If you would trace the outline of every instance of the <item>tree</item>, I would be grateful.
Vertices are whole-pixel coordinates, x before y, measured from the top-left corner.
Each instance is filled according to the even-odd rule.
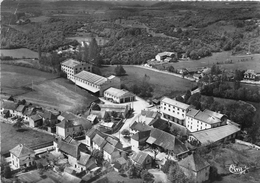
[[[8,179],[12,177],[12,174],[11,169],[9,165],[6,165],[4,168],[3,174],[5,174],[3,176]]]
[[[97,150],[99,149],[95,149],[92,151],[92,155],[96,160],[98,165],[102,165],[103,159],[103,151]]]
[[[94,74],[101,75],[102,74],[99,68],[95,66],[92,67],[92,71]]]
[[[182,96],[178,95],[176,98],[176,102],[177,101],[184,103],[184,100]]]
[[[20,118],[18,118],[16,123],[13,124],[13,127],[18,129],[16,130],[19,131],[22,127],[23,126],[22,119]]]
[[[93,63],[94,65],[99,66],[101,65],[100,50],[98,46],[95,38],[92,38],[89,44],[88,54],[88,58],[89,62]]]
[[[171,165],[169,169],[168,178],[169,179],[171,183],[188,183],[189,181],[189,180],[185,175],[181,169],[178,164],[174,164],[176,165]]]
[[[153,180],[154,176],[146,170],[142,170],[141,175],[141,177],[144,183],[148,183],[153,182],[154,178]]]
[[[116,111],[112,111],[111,114],[111,115],[113,118],[117,118],[118,117],[118,113]]]
[[[123,76],[127,73],[126,72],[122,65],[117,65],[117,66],[114,71],[116,76]]]
[[[175,70],[173,66],[172,65],[168,67],[168,71],[170,72],[174,72]]]
[[[111,115],[107,112],[105,112],[104,117],[104,122],[110,122],[111,120]]]
[[[170,160],[168,159],[162,167],[161,169],[164,173],[168,174],[169,172],[170,166],[173,166],[171,165],[175,166],[176,162],[172,160]]]
[[[201,97],[201,94],[199,93],[195,93],[189,98],[188,103],[188,104],[193,105],[196,109],[200,109],[201,107],[200,101]]]
[[[189,90],[187,90],[184,97],[184,101],[186,104],[191,96],[191,91]]]
[[[126,129],[125,129],[120,133],[124,136],[129,136],[130,135],[130,131]]]

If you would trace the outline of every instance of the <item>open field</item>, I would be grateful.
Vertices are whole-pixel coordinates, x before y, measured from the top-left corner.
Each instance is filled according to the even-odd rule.
[[[4,153],[5,153],[20,143],[23,143],[24,145],[31,146],[37,145],[42,143],[51,141],[55,138],[54,137],[48,134],[32,130],[28,128],[23,128],[26,129],[26,130],[22,132],[17,132],[16,129],[12,125],[1,122],[3,121],[0,122],[1,128],[1,154]]]
[[[33,51],[26,48],[20,48],[18,49],[2,49],[0,50],[1,56],[9,56],[15,58],[24,58],[22,57],[29,58],[38,58],[38,53]]]
[[[87,92],[83,90],[78,88],[73,84],[69,81],[63,78],[57,78],[56,75],[40,71],[34,69],[15,66],[2,64],[1,67],[1,85],[2,93],[10,94],[15,96],[19,99],[25,99],[30,102],[33,103],[48,107],[56,108],[62,111],[67,110],[74,110],[80,108],[87,108],[91,102],[98,99]],[[33,80],[33,85],[31,84]]]
[[[249,69],[253,69],[258,72],[260,72],[260,54],[250,55],[238,56],[234,56],[229,52],[221,52],[219,53],[213,53],[213,55],[212,56],[203,58],[199,60],[195,60],[181,61],[176,63],[172,63],[166,64],[164,65],[171,65],[176,69],[184,68],[191,69],[199,68],[204,67],[210,67],[214,64],[220,63],[217,65],[221,67],[221,68],[230,70],[233,69],[233,70],[238,69],[244,70]],[[227,61],[228,60],[226,59],[231,59],[233,63],[234,64],[223,64],[221,63]],[[246,59],[249,61],[242,61],[243,59],[246,60]],[[253,59],[250,58],[253,57]]]
[[[36,22],[37,23],[46,21],[50,18],[46,16],[40,16],[38,17],[34,17],[30,18],[31,23],[32,22]]]
[[[181,91],[185,92],[187,90],[192,88],[192,84],[195,85],[191,81],[177,77],[170,75],[142,68],[131,66],[125,65],[124,68],[126,71],[127,76],[124,76],[120,77],[123,84],[124,84],[128,87],[135,84],[136,83],[141,83],[145,75],[145,74],[150,77],[149,83],[153,86],[154,90],[154,97],[160,97],[167,93],[169,93],[172,91]],[[101,68],[101,72],[103,75],[108,76],[112,74],[114,74],[114,70],[115,66],[108,66],[110,67],[105,67]]]

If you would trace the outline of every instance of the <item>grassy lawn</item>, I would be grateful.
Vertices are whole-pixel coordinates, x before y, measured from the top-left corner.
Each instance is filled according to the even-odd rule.
[[[0,50],[1,54],[1,55],[6,56],[10,56],[14,58],[24,58],[22,57],[29,58],[38,58],[38,53],[29,49],[25,48],[20,48],[18,49],[2,49]]]
[[[171,75],[153,71],[148,69],[140,68],[132,66],[123,66],[126,71],[127,75],[125,76],[120,77],[123,84],[127,86],[131,86],[135,84],[136,83],[141,83],[146,73],[150,78],[150,82],[154,89],[153,96],[156,97],[160,97],[172,91],[181,91],[185,92],[187,90],[192,88],[192,85],[196,86],[195,85],[194,83],[188,80],[177,77]],[[105,67],[101,68],[101,72],[103,75],[108,76],[112,74],[114,74],[114,68],[117,66],[108,66],[110,67]]]
[[[23,128],[26,129],[26,130],[22,132],[17,132],[15,128],[10,124],[3,123],[2,120],[0,124],[1,126],[1,154],[4,153],[8,152],[11,149],[17,145],[21,143],[28,146],[32,146],[37,145],[42,143],[51,141],[54,139],[51,135],[36,131],[32,130],[28,128]]]
[[[142,183],[142,179],[131,179],[127,177],[122,177],[124,176],[119,175],[119,173],[115,172],[111,172],[105,175],[108,179],[109,183],[114,183],[120,181],[120,182],[129,183],[134,183],[132,182],[137,183]]]
[[[34,69],[16,66],[3,64],[1,66],[1,86],[2,92],[16,96],[19,99],[24,99],[32,103],[38,104],[43,106],[48,107],[56,108],[62,111],[67,110],[76,110],[79,108],[87,108],[92,101],[98,99],[91,95],[86,91],[82,90],[66,79],[62,78],[57,78],[57,76],[53,74],[44,72]],[[33,80],[33,91],[31,90],[32,84]]]

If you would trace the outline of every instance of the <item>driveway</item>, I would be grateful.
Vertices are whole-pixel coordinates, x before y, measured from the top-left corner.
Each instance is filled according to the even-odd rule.
[[[167,183],[169,182],[167,178],[167,175],[165,173],[158,169],[149,169],[148,172],[151,173],[154,177],[155,183],[160,183],[158,182]]]

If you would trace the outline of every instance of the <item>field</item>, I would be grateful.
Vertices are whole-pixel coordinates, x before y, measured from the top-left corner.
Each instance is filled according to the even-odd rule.
[[[260,72],[260,54],[251,55],[237,56],[232,56],[230,52],[221,52],[219,53],[213,53],[213,55],[212,56],[203,58],[199,60],[194,60],[182,61],[175,63],[170,63],[167,65],[171,65],[176,69],[184,68],[191,69],[199,68],[204,67],[210,67],[214,64],[220,63],[217,65],[224,69],[232,70],[239,69],[244,70],[249,69],[253,69],[258,72]],[[234,64],[223,64],[228,60],[226,59],[231,59],[233,63]],[[247,60],[245,59],[249,60],[244,62],[241,60]],[[252,61],[251,57],[253,57]]]
[[[25,130],[21,132],[17,132],[16,129],[9,124],[3,123],[1,120],[1,154],[6,152],[20,143],[23,143],[24,145],[31,146],[37,145],[42,143],[51,141],[53,140],[53,136],[40,132],[32,130],[28,128],[23,128],[27,130]]]
[[[0,50],[1,56],[9,56],[15,58],[38,58],[38,53],[28,49],[24,48],[19,48],[21,49],[2,49]]]
[[[149,83],[150,81],[150,83],[154,89],[153,95],[156,99],[156,97],[160,97],[164,95],[173,91],[181,91],[185,92],[186,90],[191,89],[193,84],[195,86],[191,81],[177,77],[171,75],[158,72],[142,68],[127,65],[123,67],[126,71],[127,76],[124,76],[120,77],[123,84],[127,86],[131,86],[135,84],[136,83],[141,83],[145,75],[149,76],[150,78]],[[108,76],[112,74],[114,74],[114,70],[115,66],[108,66],[110,67],[105,67],[101,68],[101,73],[106,76]]]
[[[63,78],[57,78],[57,76],[49,73],[39,71],[34,69],[15,66],[9,65],[1,64],[1,88],[3,93],[11,94],[15,96],[19,99],[24,99],[32,103],[33,103],[48,107],[56,108],[62,111],[67,110],[75,110],[81,108],[87,108],[91,102],[98,99],[87,92],[78,88],[68,80]],[[33,85],[31,84],[33,80]]]
[[[40,16],[38,17],[34,17],[30,18],[30,21],[33,22],[37,23],[46,21],[50,18],[46,16]]]

